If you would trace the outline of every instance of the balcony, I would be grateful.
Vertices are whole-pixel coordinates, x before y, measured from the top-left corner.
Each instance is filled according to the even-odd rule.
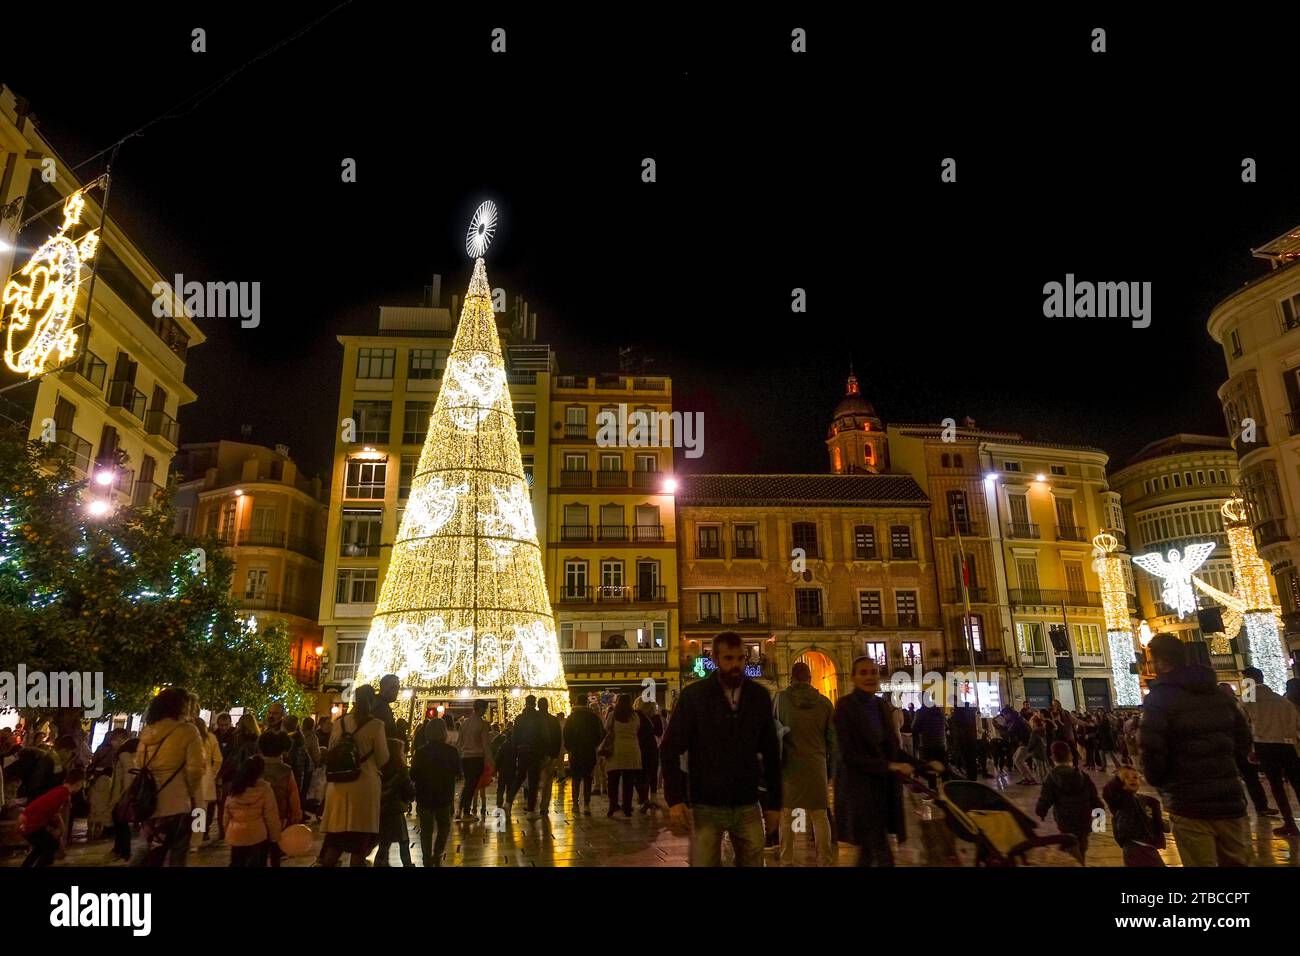
[[[1240,669],[1236,655],[1230,654],[1223,655],[1217,654],[1209,654],[1210,666],[1217,671],[1227,671],[1237,673]]]
[[[574,439],[586,439],[590,436],[587,423],[564,423],[563,434],[565,438]]]
[[[1012,522],[1007,525],[1007,535],[1009,538],[1024,539],[1040,539],[1040,530],[1039,525],[1032,523],[1026,523]]]
[[[69,462],[73,467],[87,474],[91,469],[91,446],[89,442],[67,429],[56,429],[56,444],[60,452]]]
[[[1261,424],[1257,424],[1254,442],[1243,441],[1241,433],[1233,437],[1232,444],[1239,460],[1257,450],[1268,446],[1265,427]]]
[[[684,626],[725,626],[739,628],[756,628],[767,629],[770,625],[766,613],[761,611],[741,613],[730,611],[724,613],[720,611],[716,614],[701,613],[700,608],[693,606],[685,606],[681,612],[681,621]]]
[[[593,530],[592,526],[586,525],[566,525],[561,526],[561,541],[589,541],[593,540]]]
[[[624,542],[628,540],[628,527],[624,525],[606,525],[602,524],[597,529],[597,539],[601,541],[617,541]]]
[[[371,558],[380,556],[381,545],[377,542],[363,542],[341,541],[339,554],[343,557],[356,558]]]
[[[733,542],[733,559],[758,559],[760,556],[758,547],[756,543],[749,543]]]
[[[897,548],[891,549],[891,560],[907,561],[916,560],[914,551],[910,547],[905,549],[901,548]]]
[[[140,389],[136,388],[130,380],[110,380],[108,394],[108,402],[110,406],[122,408],[142,422],[145,416],[146,396]]]
[[[562,649],[560,653],[566,672],[617,670],[666,669],[668,665],[668,653],[666,649],[624,649],[584,650]]]
[[[1056,526],[1056,537],[1058,541],[1073,541],[1082,542],[1086,540],[1085,535],[1085,530],[1077,526]]]
[[[937,534],[941,537],[955,537],[959,535],[965,537],[984,537],[985,533],[981,524],[971,520],[964,521],[936,523]]]
[[[865,548],[855,548],[853,560],[858,561],[874,561],[879,560],[878,552],[873,548],[871,549]]]
[[[334,664],[331,668],[331,680],[334,682],[345,682],[353,680],[356,675],[358,665],[354,663],[348,664]]]
[[[893,629],[937,629],[940,624],[918,613],[865,616],[857,612],[836,612],[823,610],[819,612],[772,612],[772,627],[796,628],[836,628],[853,629],[870,628]]]
[[[975,651],[974,660],[976,667],[985,666],[1004,666],[1010,662],[1004,652],[999,649],[986,648]],[[961,647],[955,647],[949,650],[946,660],[947,669],[954,670],[970,669],[971,664],[971,658],[968,651]]]
[[[632,540],[640,542],[660,542],[664,541],[663,525],[638,525],[632,526]]]
[[[582,470],[562,470],[560,473],[560,484],[561,488],[579,488],[586,489],[592,487],[592,475],[590,471]]]
[[[1257,546],[1262,547],[1288,539],[1285,521],[1281,519],[1271,519],[1255,523],[1254,530]]]
[[[645,471],[637,470],[632,473],[632,487],[636,489],[659,489],[663,476],[658,471]]]
[[[174,447],[178,447],[178,423],[173,417],[161,410],[155,409],[148,412],[145,418],[145,429],[147,434],[158,436]]]
[[[250,529],[239,532],[234,541],[227,539],[224,544],[250,547],[285,548],[320,561],[323,549],[316,540],[305,536],[292,535],[282,531],[259,529]],[[345,552],[341,552],[346,556],[351,556]]]
[[[71,370],[79,377],[98,391],[103,389],[106,373],[106,364],[94,353],[86,349]]]
[[[625,489],[628,487],[628,473],[622,470],[601,470],[596,473],[596,486],[600,488]]]
[[[970,603],[989,603],[991,598],[987,588],[967,588]],[[964,604],[961,588],[950,588],[945,590],[945,604]]]
[[[132,505],[142,507],[156,504],[155,495],[161,494],[164,490],[163,486],[148,481],[136,480],[132,495]]]
[[[1293,409],[1286,413],[1286,420],[1289,436],[1295,436],[1300,433],[1300,409]]]
[[[263,593],[255,595],[244,594],[236,596],[236,602],[242,610],[258,612],[277,612],[315,619],[319,608],[317,599],[313,596],[304,595],[288,596],[275,593]]]
[[[1048,654],[1046,651],[1022,651],[1019,656],[1022,664],[1031,666],[1042,667],[1055,666],[1055,654]]]
[[[1300,634],[1300,611],[1289,611],[1282,614],[1284,633],[1288,635],[1296,634]]]
[[[1065,606],[1088,607],[1102,607],[1100,592],[1077,590],[1058,590],[1037,588],[1039,589],[1013,589],[1009,591],[1010,603],[1014,606],[1047,606],[1060,607]]]
[[[561,587],[558,604],[612,604],[661,603],[666,600],[666,586],[660,585],[604,585],[600,586],[570,587]]]
[[[698,559],[721,559],[723,555],[721,544],[717,542],[710,543],[696,541],[695,556]]]

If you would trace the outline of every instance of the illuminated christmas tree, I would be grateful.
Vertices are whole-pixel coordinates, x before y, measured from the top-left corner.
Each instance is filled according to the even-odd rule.
[[[406,506],[356,679],[375,684],[383,674],[393,673],[421,699],[484,698],[495,700],[508,718],[520,710],[528,693],[550,700],[552,712],[568,710],[567,691],[500,345],[482,253],[493,232],[495,209],[486,203],[476,214],[466,246],[476,262]]]

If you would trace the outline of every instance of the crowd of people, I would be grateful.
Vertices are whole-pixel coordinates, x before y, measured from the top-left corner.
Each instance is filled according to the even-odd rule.
[[[1285,697],[1272,692],[1254,668],[1242,671],[1253,691],[1241,699],[1206,666],[1188,663],[1178,639],[1158,637],[1148,646],[1157,676],[1141,708],[1071,712],[1054,700],[1048,708],[1008,707],[987,718],[974,707],[894,706],[880,691],[880,666],[867,656],[852,662],[852,690],[833,703],[814,688],[807,664],[793,665],[788,686],[774,695],[744,674],[745,650],[738,635],[727,631],[714,638],[712,674],[683,688],[671,714],[661,714],[655,702],[623,693],[603,708],[575,693],[568,713],[551,713],[548,699],[528,696],[514,719],[492,723],[485,699],[464,716],[432,715],[414,729],[392,711],[402,689],[395,674],[358,689],[345,714],[301,719],[272,702],[263,715],[218,713],[208,728],[196,697],[179,688],[165,688],[151,702],[138,735],[114,728],[92,754],[80,737],[36,728],[21,745],[10,731],[0,731],[0,767],[19,804],[18,828],[29,849],[24,866],[48,866],[64,854],[73,817],[86,817],[86,840],[111,842],[104,863],[184,867],[190,854],[225,845],[231,866],[280,866],[289,832],[296,853],[311,846],[310,824],[323,835],[316,865],[380,866],[412,865],[410,821],[413,812],[425,866],[442,866],[454,826],[509,823],[517,808],[531,820],[564,810],[567,792],[573,816],[591,816],[593,795],[603,796],[606,817],[624,819],[665,809],[667,827],[688,837],[691,866],[718,866],[727,841],[737,866],[762,866],[768,849],[779,866],[794,863],[796,834],[809,833],[817,865],[834,865],[840,843],[856,847],[859,866],[893,865],[894,845],[907,838],[907,783],[991,779],[999,789],[1037,787],[1033,811],[1073,838],[1082,864],[1101,813],[1130,866],[1161,866],[1169,832],[1185,865],[1245,865],[1248,859],[1247,797],[1260,817],[1281,817],[1278,837],[1300,838],[1286,787],[1300,791],[1300,681],[1291,680]],[[1268,805],[1261,773],[1277,806]]]

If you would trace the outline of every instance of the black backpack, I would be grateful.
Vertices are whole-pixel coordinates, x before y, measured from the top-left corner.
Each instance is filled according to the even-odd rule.
[[[339,739],[327,751],[324,761],[327,783],[344,783],[356,781],[361,776],[361,767],[372,754],[360,755],[353,735],[365,724],[357,724],[353,732],[347,732],[344,718],[340,718],[341,733]]]
[[[157,807],[159,794],[185,767],[185,760],[159,788],[149,767],[175,729],[173,729],[159,743],[152,758],[140,768],[135,768],[131,771],[136,775],[121,801],[122,814],[126,821],[132,823],[143,823],[153,817]]]

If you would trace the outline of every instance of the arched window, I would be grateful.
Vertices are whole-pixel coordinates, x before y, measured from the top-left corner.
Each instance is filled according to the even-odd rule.
[[[963,462],[961,453],[955,453],[953,459],[954,467],[959,468],[963,468]]]
[[[941,463],[942,467],[946,468],[951,467],[951,456],[947,453],[943,453],[941,457]]]

